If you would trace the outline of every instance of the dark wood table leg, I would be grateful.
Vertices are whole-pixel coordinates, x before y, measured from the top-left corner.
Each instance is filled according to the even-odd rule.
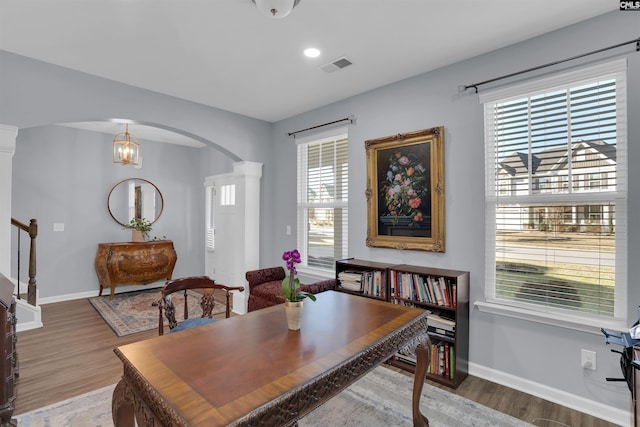
[[[112,414],[113,422],[115,427],[135,427],[135,416],[133,400],[131,396],[131,392],[128,387],[125,380],[121,379],[116,386],[113,393],[112,402]]]
[[[429,427],[429,420],[420,412],[420,401],[427,369],[428,368],[429,354],[430,350],[428,345],[421,344],[417,346],[415,351],[417,358],[415,373],[412,402],[412,407],[413,423],[414,427]]]

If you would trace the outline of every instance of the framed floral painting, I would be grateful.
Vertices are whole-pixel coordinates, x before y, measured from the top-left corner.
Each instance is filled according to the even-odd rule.
[[[420,250],[445,253],[444,141],[444,126],[365,141],[367,169],[367,188],[366,192],[368,219],[366,246],[371,247],[382,247],[407,250]]]

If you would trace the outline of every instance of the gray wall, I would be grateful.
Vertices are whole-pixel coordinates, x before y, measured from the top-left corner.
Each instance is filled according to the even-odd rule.
[[[286,133],[355,114],[359,120],[349,128],[350,199],[349,204],[349,254],[353,257],[395,263],[403,263],[466,270],[471,272],[471,301],[484,301],[484,148],[483,109],[476,95],[458,96],[458,86],[485,80],[638,38],[640,15],[622,12],[612,13],[503,49],[375,90],[275,124],[273,129],[276,159],[282,165],[295,163],[294,141]],[[441,125],[445,127],[446,253],[439,254],[365,247],[366,227],[366,174],[364,140]],[[630,394],[624,383],[605,383],[605,376],[619,377],[618,356],[610,352],[602,336],[480,312],[472,306],[470,316],[470,359],[472,363],[499,372],[502,377],[514,376],[514,381],[530,381],[626,410],[629,408]],[[640,105],[640,55],[633,44],[623,48],[552,69],[556,71],[628,52],[629,158],[629,213],[639,209],[640,169],[632,167],[640,157],[638,142]],[[278,264],[277,255],[287,248],[296,247],[295,235],[285,236],[286,225],[295,226],[294,209],[274,210],[267,222],[272,225],[262,233],[265,240],[277,242],[277,249],[269,261],[263,252],[264,263]],[[640,304],[640,291],[635,283],[640,275],[640,267],[632,254],[637,253],[640,233],[640,219],[631,213],[629,220],[629,327],[636,317],[635,307]],[[295,183],[289,180],[289,174],[279,170],[272,186],[283,189],[278,193],[271,193],[273,206],[294,206]],[[597,371],[583,371],[580,365],[581,348],[597,351]]]
[[[262,266],[281,265],[280,254],[296,245],[295,232],[287,237],[286,226],[291,225],[295,231],[295,143],[286,133],[355,114],[359,122],[349,130],[350,182],[349,255],[365,259],[460,269],[471,271],[471,301],[484,300],[484,220],[483,111],[476,95],[458,96],[458,85],[476,82],[637,38],[638,13],[613,12],[538,38],[381,88],[271,125],[260,121],[104,80],[1,52],[0,87],[0,123],[20,127],[16,155],[21,150],[23,129],[47,124],[85,119],[118,117],[166,125],[202,136],[243,160],[263,162],[260,256]],[[445,127],[446,220],[447,250],[445,254],[366,248],[365,159],[363,142],[369,139],[441,125]],[[514,380],[541,384],[540,388],[561,400],[568,393],[628,411],[630,395],[623,383],[605,383],[604,376],[620,376],[617,357],[606,347],[602,336],[551,326],[482,313],[471,307],[470,357],[472,365]],[[640,158],[638,143],[640,103],[640,56],[629,47],[570,64],[585,63],[628,51],[629,99],[629,164]],[[640,268],[630,254],[629,322],[634,319],[640,291],[633,283],[640,275]],[[188,190],[176,176],[164,180],[164,169],[155,176],[144,176],[172,195]],[[122,232],[96,209],[91,216],[102,215],[104,220],[88,225],[106,229],[91,242],[116,239]],[[181,217],[169,215],[161,220],[174,240],[180,238],[178,231],[203,223],[195,213],[188,224],[170,225]],[[630,172],[629,213],[638,210],[640,202],[637,185],[640,180],[640,169],[631,167]],[[584,347],[598,352],[598,371],[583,371],[580,366],[580,351]],[[629,254],[637,253],[640,231],[640,218],[629,215]],[[40,201],[66,199],[62,189],[43,186],[35,197]],[[17,166],[14,170],[14,193],[20,190]],[[101,177],[96,186],[109,187],[109,178]],[[201,164],[200,179],[209,173],[206,164]],[[68,250],[77,243],[58,245],[59,249]],[[194,194],[200,194],[201,183],[195,182]],[[17,199],[12,210],[23,209]],[[65,276],[73,282],[74,274],[70,270]],[[70,222],[53,216],[50,221]],[[96,286],[82,283],[73,287]],[[185,198],[184,203],[199,203]],[[41,259],[55,253],[41,254]],[[75,176],[70,172],[67,181]]]
[[[49,125],[20,130],[14,158],[12,205],[12,216],[24,222],[35,217],[40,225],[37,246],[38,267],[37,282],[41,298],[52,299],[95,291],[98,285],[93,264],[98,242],[130,241],[130,233],[112,219],[107,208],[107,196],[112,186],[124,179],[133,177],[147,179],[158,187],[164,197],[164,209],[161,216],[154,225],[150,237],[172,239],[178,256],[174,277],[204,274],[204,236],[201,228],[204,223],[204,175],[231,172],[231,160],[211,147],[193,148],[150,141],[142,142],[142,169],[112,164],[112,135],[78,130],[60,126]],[[27,280],[27,265],[25,256],[20,274],[21,281]],[[64,232],[53,232],[53,223],[64,223]],[[27,237],[23,234],[23,250],[28,252]],[[15,259],[12,265],[12,276],[17,277]],[[15,252],[16,241],[14,233],[13,247]]]
[[[125,178],[138,177],[148,179],[159,187],[165,198],[165,209],[152,234],[173,240],[178,254],[175,274],[204,274],[203,230],[204,218],[204,180],[206,176],[230,172],[234,161],[244,160],[259,161],[266,156],[269,146],[271,125],[266,122],[92,76],[6,52],[0,50],[0,123],[19,127],[13,170],[12,216],[24,222],[34,217],[39,220],[40,236],[38,240],[38,286],[41,298],[52,300],[73,294],[92,292],[98,287],[92,262],[97,242],[129,241],[129,232],[121,229],[110,217],[106,208],[106,196],[112,185]],[[142,143],[143,169],[112,165],[112,136],[51,126],[58,123],[108,119],[122,119],[176,130],[207,142],[206,148],[197,149],[158,143]],[[93,199],[76,206],[76,195],[90,193]],[[65,232],[52,233],[53,222],[65,223]],[[19,276],[26,281],[26,260]],[[15,272],[15,259],[11,266]]]

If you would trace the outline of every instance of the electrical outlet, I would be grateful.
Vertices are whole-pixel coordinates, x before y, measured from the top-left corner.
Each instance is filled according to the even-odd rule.
[[[582,349],[581,352],[581,365],[583,369],[597,370],[596,369],[596,353],[593,351]]]

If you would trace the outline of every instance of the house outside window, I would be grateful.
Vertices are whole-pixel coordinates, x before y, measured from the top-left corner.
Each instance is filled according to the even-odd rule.
[[[597,325],[601,321],[625,322],[627,285],[626,274],[627,167],[626,162],[626,61],[621,60],[497,90],[481,95],[485,110],[487,233],[486,297],[487,302],[550,318],[569,317],[578,323]]]
[[[302,260],[302,269],[315,270],[334,273],[336,260],[346,258],[348,254],[348,137],[346,127],[341,127],[321,134],[297,140],[298,162],[298,173],[297,186],[298,190],[297,207],[298,229],[297,238]]]
[[[589,175],[588,181],[589,189],[592,190],[598,190],[601,186],[601,174],[599,173],[592,173],[590,174]]]

